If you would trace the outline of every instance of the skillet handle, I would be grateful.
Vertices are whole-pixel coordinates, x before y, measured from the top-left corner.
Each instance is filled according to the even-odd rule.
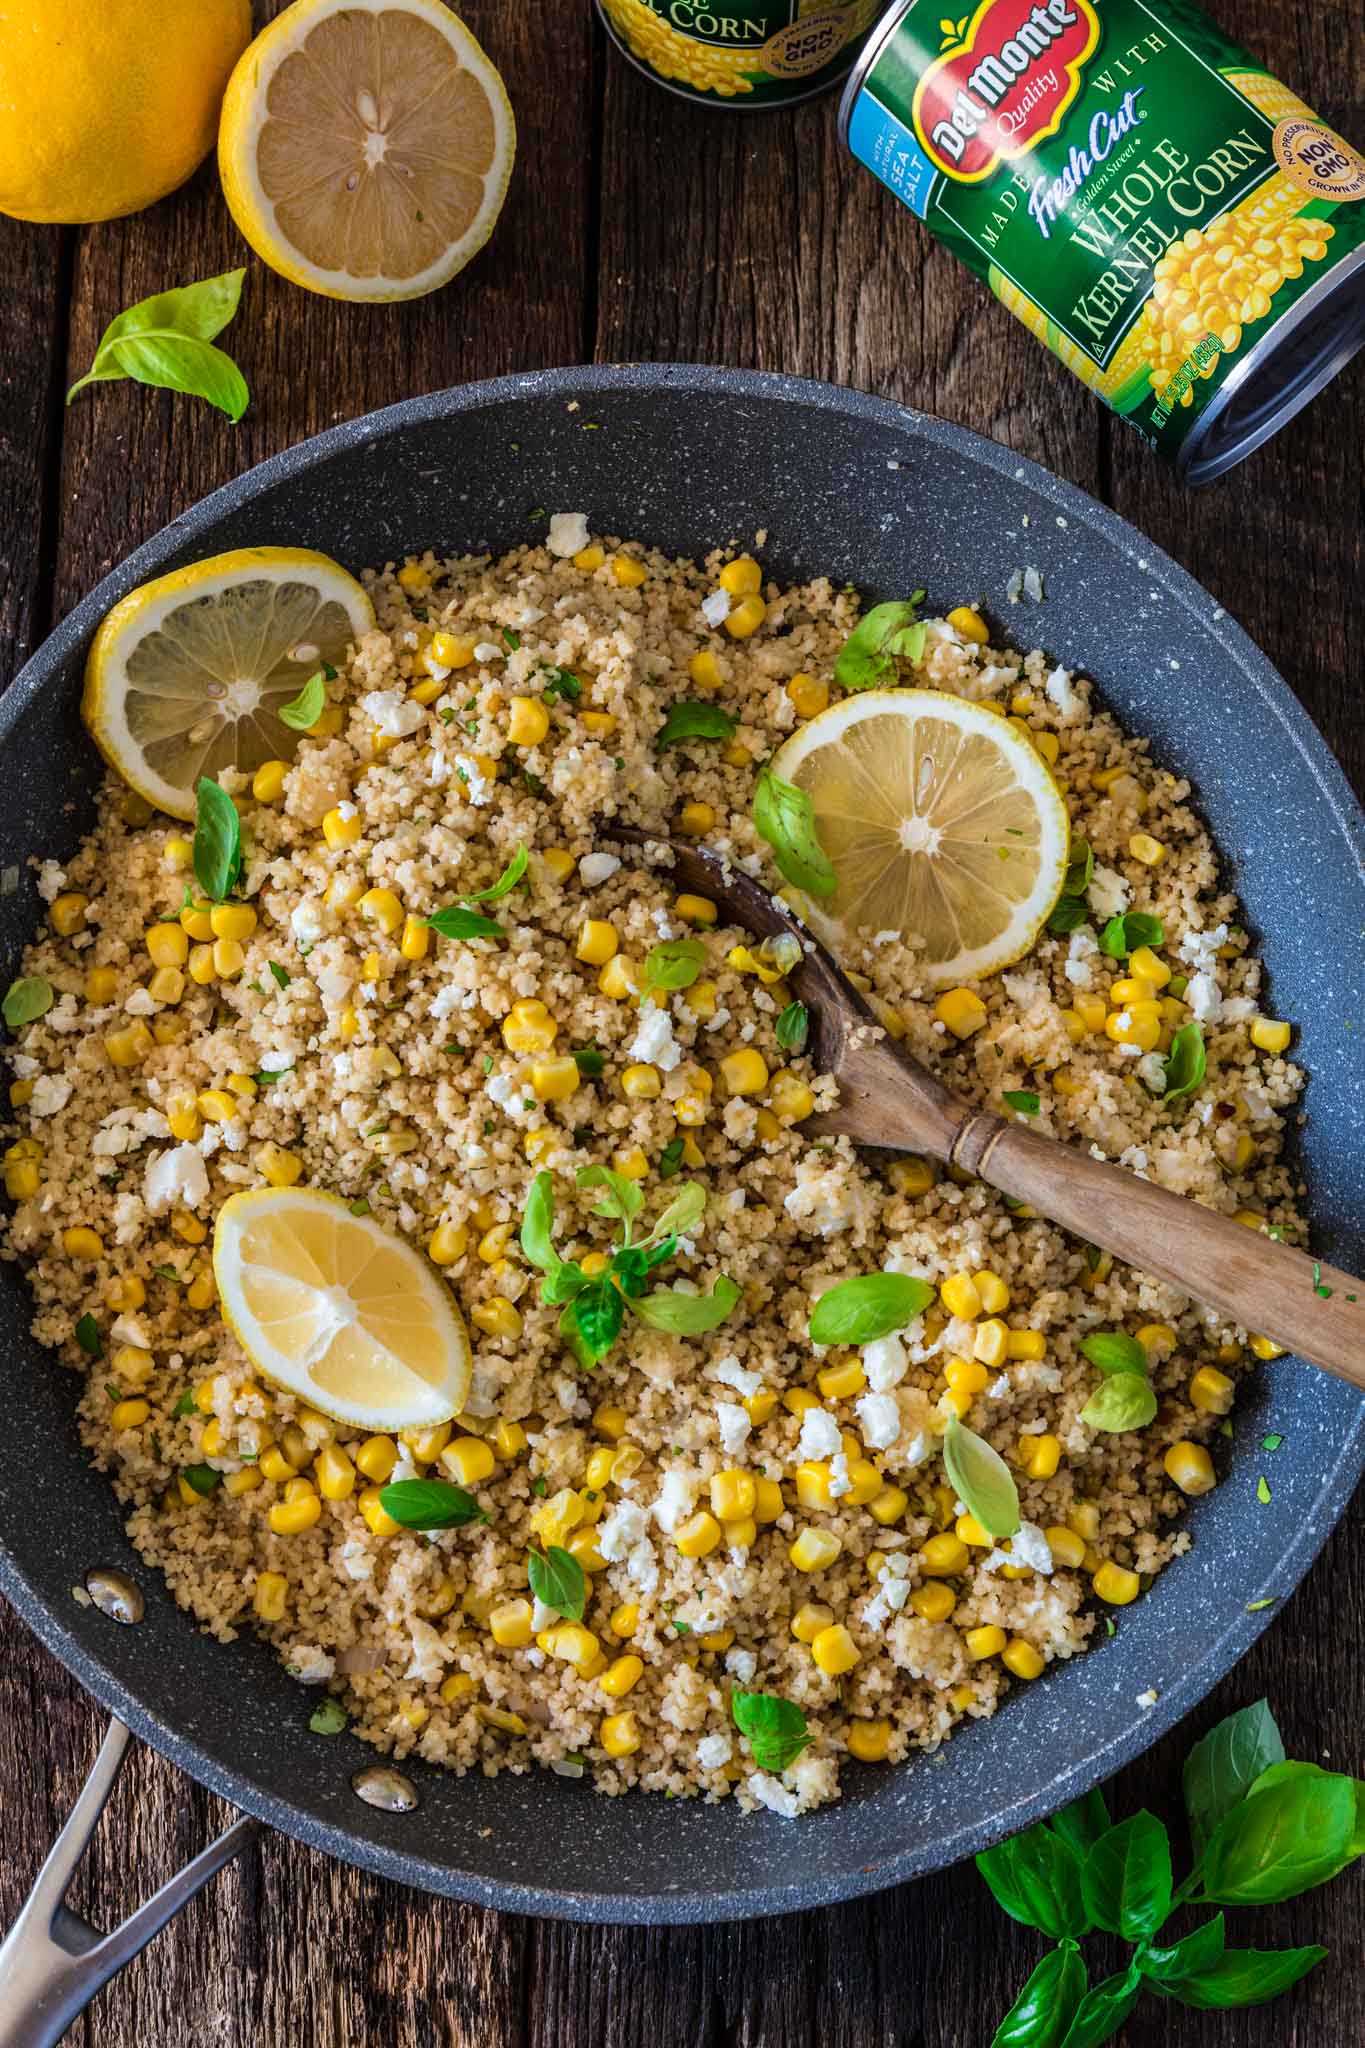
[[[0,1948],[0,2048],[54,2048],[94,1994],[146,1945],[187,1901],[254,1838],[258,1824],[247,1816],[240,1819],[111,1933],[104,1934],[67,1908],[64,1897],[109,1795],[131,1740],[129,1729],[113,1718],[93,1768],[18,1917]]]

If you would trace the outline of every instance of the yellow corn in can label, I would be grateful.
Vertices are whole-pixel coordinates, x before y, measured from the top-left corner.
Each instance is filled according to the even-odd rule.
[[[844,77],[856,58],[882,0],[716,0],[713,6],[702,0],[597,0],[599,12],[614,42],[639,67],[684,96],[706,104],[759,108],[787,105],[825,90]]]
[[[1247,455],[1315,394],[1365,340],[1365,158],[1184,0],[982,0],[973,13],[948,18],[929,0],[900,0],[874,31],[844,96],[840,128],[849,150],[925,221],[1043,343],[1191,482],[1207,482]]]

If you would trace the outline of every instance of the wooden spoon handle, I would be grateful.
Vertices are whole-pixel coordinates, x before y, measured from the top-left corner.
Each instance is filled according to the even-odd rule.
[[[968,1114],[951,1146],[952,1161],[1078,1235],[1165,1281],[1358,1387],[1365,1388],[1365,1283],[1192,1201],[1167,1192],[1126,1170],[988,1113]]]

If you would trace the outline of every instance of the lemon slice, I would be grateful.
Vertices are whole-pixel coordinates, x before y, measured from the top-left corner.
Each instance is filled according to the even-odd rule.
[[[218,1214],[214,1242],[214,1270],[224,1316],[260,1373],[330,1416],[365,1428],[391,1430],[429,1426],[452,1418],[465,1404],[471,1377],[470,1349],[464,1323],[447,1289],[421,1254],[370,1218],[354,1216],[342,1199],[313,1189],[256,1189],[230,1196]]]
[[[820,839],[839,879],[836,893],[802,908],[833,945],[854,933],[896,932],[916,947],[932,985],[980,977],[1007,965],[1029,949],[1058,898],[1068,861],[1069,825],[1065,806],[1043,758],[1005,719],[968,700],[938,691],[907,689],[855,694],[815,717],[783,745],[772,764],[773,772],[810,796]]]
[[[515,154],[515,122],[502,79],[466,26],[438,0],[297,0],[253,41],[236,66],[224,97],[219,134],[219,168],[227,203],[244,237],[270,266],[295,283],[331,297],[387,302],[419,296],[445,284],[478,252],[492,231],[505,196]]]
[[[348,648],[375,624],[372,605],[359,583],[325,554],[293,548],[237,549],[178,570],[129,592],[100,624],[87,659],[82,714],[105,758],[132,787],[158,808],[186,820],[195,816],[195,783],[231,765],[249,773],[267,759],[293,758],[300,736],[277,716],[324,662],[339,668]]]

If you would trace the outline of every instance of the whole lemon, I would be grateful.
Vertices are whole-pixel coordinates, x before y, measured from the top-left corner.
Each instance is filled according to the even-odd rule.
[[[251,34],[250,0],[0,0],[0,212],[36,222],[87,223],[135,212],[169,193],[185,180],[213,146],[224,85]]]

